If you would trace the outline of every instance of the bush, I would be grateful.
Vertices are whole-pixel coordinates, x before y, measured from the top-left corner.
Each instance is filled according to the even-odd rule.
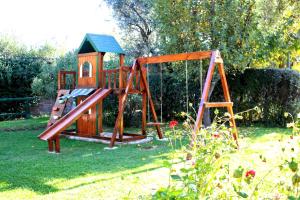
[[[257,106],[262,110],[258,113],[248,113],[243,116],[244,118],[241,123],[247,124],[252,123],[260,123],[271,126],[284,126],[287,122],[283,112],[288,112],[295,116],[300,110],[300,74],[299,72],[287,69],[246,69],[243,73],[229,74],[227,75],[227,79],[229,86],[232,100],[234,103],[234,109],[236,113]],[[214,101],[220,101],[223,95],[220,82],[216,87],[211,99]]]

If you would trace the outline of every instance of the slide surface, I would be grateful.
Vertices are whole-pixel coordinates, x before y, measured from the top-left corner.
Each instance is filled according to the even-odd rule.
[[[88,97],[81,103],[68,113],[60,119],[56,121],[53,125],[46,129],[43,133],[38,136],[41,140],[47,140],[57,135],[68,127],[75,121],[85,113],[90,108],[94,106],[100,101],[109,95],[112,91],[112,89],[97,89],[93,94]]]

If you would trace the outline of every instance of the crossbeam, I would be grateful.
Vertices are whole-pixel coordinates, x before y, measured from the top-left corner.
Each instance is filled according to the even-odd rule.
[[[212,51],[199,51],[197,52],[193,52],[176,54],[168,55],[157,56],[149,57],[141,57],[137,59],[139,64],[141,65],[148,64],[160,63],[171,62],[181,61],[190,60],[201,60],[210,58],[212,54]]]

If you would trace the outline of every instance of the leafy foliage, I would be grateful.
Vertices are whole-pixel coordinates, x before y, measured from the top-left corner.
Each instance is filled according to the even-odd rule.
[[[42,64],[51,63],[54,52],[54,49],[48,45],[45,45],[37,49],[28,49],[24,46],[12,38],[4,36],[0,38],[0,96],[5,97],[16,97],[31,96],[31,84],[35,76],[40,73]]]
[[[77,54],[73,51],[57,58],[54,62],[45,64],[41,66],[41,71],[33,80],[31,87],[34,94],[39,96],[48,97],[52,97],[50,98],[56,97],[58,72],[61,70],[66,70],[77,71]]]
[[[235,112],[240,112],[256,106],[260,108],[260,113],[245,113],[244,118],[241,122],[245,124],[254,123],[263,123],[264,125],[275,126],[273,125],[285,126],[287,120],[284,116],[284,112],[288,112],[295,116],[300,110],[299,98],[300,94],[300,73],[289,69],[247,69],[242,73],[228,74],[227,79],[230,88],[232,100],[234,103]],[[213,101],[218,101],[223,98],[223,93],[221,83],[218,83],[211,99]]]

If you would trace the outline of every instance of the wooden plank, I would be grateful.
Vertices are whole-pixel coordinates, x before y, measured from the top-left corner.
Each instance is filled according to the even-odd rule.
[[[53,152],[54,150],[53,145],[53,141],[54,140],[50,139],[48,141],[48,150],[49,152]]]
[[[56,136],[54,140],[55,146],[55,151],[56,153],[60,153],[60,140],[59,136]]]
[[[225,101],[230,102],[231,102],[229,91],[229,89],[227,83],[224,67],[223,62],[222,63],[218,63],[218,70],[220,75],[221,81],[222,86],[224,95]],[[235,121],[234,116],[233,110],[232,106],[228,106],[230,107],[227,107],[227,110],[231,116],[230,121],[230,125],[232,129],[232,133],[233,137],[235,140],[237,145],[239,145],[238,142],[238,135]]]
[[[231,102],[206,102],[204,103],[205,107],[205,108],[218,107],[224,107],[233,106],[233,103]]]
[[[119,67],[121,70],[119,72],[120,75],[118,76],[120,77],[119,82],[121,84],[120,87],[121,89],[125,88],[126,84],[125,80],[123,79],[125,79],[122,69],[123,64],[124,66],[125,59],[125,55],[121,54],[120,55],[120,60]],[[123,114],[124,112],[124,108],[121,113],[120,119],[119,122],[119,139],[121,140],[123,139],[124,125],[124,118]],[[122,94],[119,94],[119,107],[120,109],[120,104],[122,104]]]
[[[147,94],[148,93],[144,92],[142,94],[142,134],[145,135],[146,135],[146,131],[147,115]]]
[[[142,57],[138,58],[138,63],[140,63],[140,65],[149,64],[159,63],[170,62],[182,61],[189,60],[200,60],[210,58],[212,54],[212,51],[200,51],[198,52],[193,52],[176,54],[166,55],[150,57]]]
[[[192,146],[196,140],[199,129],[201,126],[205,107],[204,105],[206,101],[207,103],[209,91],[213,75],[215,66],[215,51],[213,51],[212,54],[208,70],[207,74],[203,91],[201,97],[200,105],[198,111],[197,116],[194,127],[192,135],[192,139],[191,144]]]
[[[97,56],[98,54],[98,52],[92,52],[90,53],[84,53],[76,55],[79,57],[94,56]]]

